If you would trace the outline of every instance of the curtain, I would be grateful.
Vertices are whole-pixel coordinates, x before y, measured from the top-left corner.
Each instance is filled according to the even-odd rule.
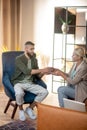
[[[2,39],[1,37],[2,41],[2,46],[8,50],[10,51],[11,50],[19,50],[20,48],[20,26],[21,28],[20,21],[20,0],[0,0],[0,4],[1,6],[0,10],[1,14],[1,18],[2,22],[0,23],[2,23],[0,29],[1,27],[2,33]]]

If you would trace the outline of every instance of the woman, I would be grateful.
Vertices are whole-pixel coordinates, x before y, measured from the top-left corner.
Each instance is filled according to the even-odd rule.
[[[52,73],[55,75],[63,77],[67,82],[68,83],[66,87],[64,86],[59,87],[58,90],[58,94],[59,104],[61,107],[65,107],[64,106],[63,98],[71,99],[75,99],[76,101],[85,102],[87,97],[87,60],[85,56],[85,53],[83,48],[76,48],[73,53],[72,58],[72,59],[74,63],[69,73],[70,74],[67,74],[58,69],[54,69],[56,70]]]

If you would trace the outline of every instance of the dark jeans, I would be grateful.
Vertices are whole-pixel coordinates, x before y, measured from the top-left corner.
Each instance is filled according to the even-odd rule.
[[[43,86],[42,87],[47,89],[47,86],[43,80],[38,77],[36,77],[33,82],[36,84],[41,85],[39,86]]]

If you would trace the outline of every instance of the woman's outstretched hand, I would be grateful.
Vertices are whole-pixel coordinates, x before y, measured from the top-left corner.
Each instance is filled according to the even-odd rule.
[[[54,75],[59,76],[61,75],[61,70],[54,68],[54,71],[50,74]]]

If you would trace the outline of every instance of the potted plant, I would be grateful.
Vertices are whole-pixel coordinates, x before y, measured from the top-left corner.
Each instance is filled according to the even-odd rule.
[[[59,20],[60,20],[62,24],[61,29],[64,34],[65,34],[69,31],[69,27],[68,24],[71,23],[72,20],[66,21],[63,20],[61,16],[59,16]]]

